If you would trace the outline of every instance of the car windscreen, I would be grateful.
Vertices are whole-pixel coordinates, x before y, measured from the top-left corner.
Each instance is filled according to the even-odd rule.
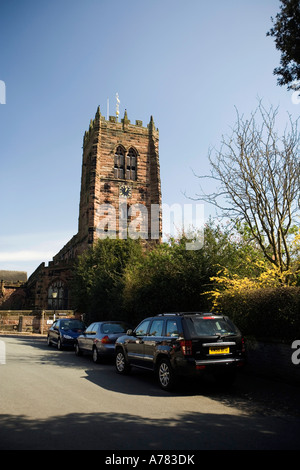
[[[61,329],[64,330],[82,331],[85,329],[85,325],[79,320],[64,320],[66,321],[61,321]]]
[[[128,325],[124,324],[126,323],[119,322],[121,323],[104,323],[102,326],[102,333],[109,334],[126,333],[126,332],[128,329]]]
[[[217,335],[226,336],[235,335],[239,334],[239,331],[231,321],[225,318],[217,317],[206,317],[202,318],[196,317],[187,317],[186,322],[191,338],[195,338],[205,336],[219,336]]]

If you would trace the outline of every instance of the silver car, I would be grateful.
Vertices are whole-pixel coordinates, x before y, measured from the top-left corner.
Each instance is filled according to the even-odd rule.
[[[103,321],[101,322],[93,322],[77,339],[75,345],[75,355],[80,356],[84,353],[92,355],[92,358],[95,363],[100,361],[103,357],[114,357],[115,353],[115,343],[117,338],[124,335],[131,326],[123,321]]]

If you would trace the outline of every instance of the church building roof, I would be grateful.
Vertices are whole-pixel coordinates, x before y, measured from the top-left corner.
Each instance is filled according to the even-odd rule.
[[[27,272],[21,271],[14,271],[4,270],[0,270],[0,281],[12,282],[16,282],[20,281],[25,282],[27,281]]]

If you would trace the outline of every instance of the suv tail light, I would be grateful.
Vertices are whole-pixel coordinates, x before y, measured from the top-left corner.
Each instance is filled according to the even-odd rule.
[[[183,340],[179,342],[181,343],[180,344],[183,355],[192,355],[192,341],[190,340]]]
[[[106,344],[111,343],[111,341],[108,335],[104,336],[101,340],[101,343]]]
[[[246,350],[245,345],[245,340],[243,336],[242,339],[242,351],[244,354]]]

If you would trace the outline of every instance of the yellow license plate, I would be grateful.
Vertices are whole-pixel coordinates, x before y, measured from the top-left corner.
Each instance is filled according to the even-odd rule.
[[[209,348],[209,354],[229,354],[230,350],[230,348],[228,347],[226,348]]]

